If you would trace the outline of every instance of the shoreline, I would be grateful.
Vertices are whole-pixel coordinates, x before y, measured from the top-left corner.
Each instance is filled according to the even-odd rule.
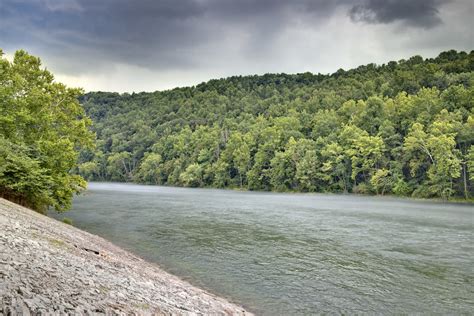
[[[228,187],[220,188],[207,186],[199,187],[193,187],[152,184],[148,183],[130,182],[102,181],[87,181],[88,185],[91,183],[104,184],[121,184],[142,186],[151,187],[173,188],[180,189],[191,189],[214,190],[220,190],[230,192],[253,193],[283,194],[294,195],[319,195],[342,196],[367,197],[376,198],[386,198],[419,202],[429,202],[449,204],[474,205],[474,197],[467,199],[456,197],[451,197],[450,199],[434,198],[429,198],[406,196],[402,196],[391,194],[367,194],[348,192],[347,193],[341,192],[306,192],[291,190],[286,191],[260,190],[250,190],[245,188],[233,187]],[[85,190],[78,194],[79,195],[85,194],[90,189],[87,187]]]
[[[176,315],[203,314],[224,315],[253,315],[242,307],[200,288],[164,271],[157,265],[146,261],[100,237],[84,231],[0,198],[0,310],[3,314],[54,313],[63,314],[72,313],[89,314]]]

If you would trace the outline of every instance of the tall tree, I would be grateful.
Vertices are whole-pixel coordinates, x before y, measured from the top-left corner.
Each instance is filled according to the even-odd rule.
[[[0,194],[5,197],[22,203],[39,211],[45,211],[50,205],[59,211],[68,209],[71,205],[72,196],[85,188],[86,182],[82,177],[70,173],[76,167],[79,150],[83,148],[92,148],[94,136],[88,129],[92,122],[86,116],[77,99],[83,92],[79,89],[68,88],[62,84],[55,82],[52,74],[41,67],[40,59],[30,55],[23,51],[17,51],[12,62],[8,61],[0,50],[0,140],[2,144],[0,152]]]

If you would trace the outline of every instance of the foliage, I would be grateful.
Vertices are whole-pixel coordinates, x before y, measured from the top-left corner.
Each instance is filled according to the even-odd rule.
[[[17,51],[12,62],[8,61],[0,50],[0,196],[7,198],[43,212],[49,205],[60,211],[69,208],[73,194],[81,191],[86,185],[83,178],[70,172],[76,165],[80,148],[93,148],[93,134],[88,130],[91,122],[86,116],[77,99],[83,92],[79,89],[72,89],[54,81],[51,73],[41,67],[40,59],[21,51]]]
[[[210,81],[196,86],[151,93],[125,94],[97,92],[84,95],[80,100],[93,122],[99,140],[96,151],[83,151],[78,172],[89,179],[144,182],[167,185],[228,187],[261,190],[377,193],[431,197],[469,196],[473,193],[474,155],[474,53],[450,51],[441,53],[437,58],[425,59],[419,56],[378,66],[371,64],[346,71],[341,70],[331,75],[305,73],[296,75],[270,74],[259,76],[239,76]]]

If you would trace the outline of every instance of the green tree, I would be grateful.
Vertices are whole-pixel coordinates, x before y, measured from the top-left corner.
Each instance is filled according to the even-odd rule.
[[[389,170],[385,169],[378,169],[372,176],[370,180],[370,182],[372,186],[375,190],[377,194],[379,194],[383,195],[387,192],[390,192],[394,184],[394,180]]]
[[[90,119],[86,117],[78,101],[78,97],[82,94],[82,90],[69,88],[60,83],[55,82],[52,74],[41,67],[40,59],[30,55],[23,51],[17,51],[12,62],[8,61],[0,49],[0,139],[2,143],[0,154],[0,189],[1,195],[43,212],[50,206],[59,211],[67,210],[71,205],[72,196],[85,188],[86,182],[82,177],[71,174],[71,170],[76,167],[79,150],[83,148],[92,148],[94,136],[88,129],[91,123]]]
[[[136,162],[131,153],[126,151],[122,152],[118,152],[111,155],[107,158],[107,170],[112,179],[117,180],[129,180],[133,179],[133,173]]]
[[[337,142],[333,142],[326,145],[321,151],[321,158],[323,162],[321,169],[321,178],[326,181],[327,184],[336,190],[343,190],[343,192],[348,192],[349,188],[351,172],[351,165],[350,156],[347,155],[343,147],[336,143]]]
[[[385,145],[382,138],[378,136],[369,136],[367,132],[355,126],[348,125],[343,130],[340,137],[344,147],[345,153],[351,159],[351,177],[355,182],[355,184],[369,181],[376,170],[382,167],[385,149]]]
[[[203,178],[203,171],[202,166],[196,163],[192,163],[194,164],[189,165],[184,172],[180,174],[180,180],[185,186],[189,186],[194,187],[201,186],[203,183],[202,176]]]
[[[162,168],[162,158],[160,154],[154,153],[149,153],[144,155],[145,156],[140,165],[138,172],[136,176],[139,180],[147,183],[156,184],[162,184],[163,175]]]
[[[295,177],[298,184],[300,190],[313,192],[321,188],[319,186],[320,183],[318,170],[320,166],[320,163],[318,155],[315,149],[308,149],[304,154],[302,158],[296,162],[296,172]]]
[[[447,198],[453,194],[453,180],[460,177],[460,161],[457,150],[455,148],[456,143],[454,134],[449,132],[452,128],[445,122],[438,121],[433,123],[430,129],[430,133],[425,132],[423,126],[419,123],[415,123],[405,139],[404,148],[406,153],[410,156],[409,162],[411,175],[414,176],[421,171],[422,173],[422,178],[426,178],[425,183],[414,193],[423,196],[439,196]]]
[[[96,162],[92,161],[88,161],[83,163],[82,163],[78,166],[78,170],[81,175],[87,180],[90,180],[94,178],[98,175],[99,171],[99,166]]]
[[[467,159],[467,164],[469,168],[470,172],[469,177],[470,180],[474,180],[474,145],[471,145],[471,146],[468,152]]]

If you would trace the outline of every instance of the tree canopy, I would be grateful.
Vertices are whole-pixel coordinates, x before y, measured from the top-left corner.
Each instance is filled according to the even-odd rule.
[[[326,192],[349,192],[447,198],[453,196],[469,197],[472,193],[474,127],[474,53],[447,51],[435,58],[425,59],[419,56],[381,65],[370,64],[328,75],[307,73],[295,74],[267,74],[259,76],[238,76],[206,82],[193,87],[178,88],[161,92],[124,94],[100,92],[86,93],[80,100],[94,124],[98,139],[97,149],[82,151],[79,173],[92,180],[132,181],[164,185],[226,187],[259,190]]]
[[[83,148],[93,149],[94,135],[89,129],[92,120],[86,117],[83,109],[78,101],[78,97],[83,94],[83,90],[68,88],[60,83],[55,82],[52,74],[41,66],[40,59],[30,55],[23,51],[17,51],[12,62],[6,59],[0,49],[0,196],[25,205],[39,211],[44,211],[50,206],[60,211],[70,208],[73,194],[78,192],[87,185],[82,177],[71,172],[76,166],[79,152]]]

